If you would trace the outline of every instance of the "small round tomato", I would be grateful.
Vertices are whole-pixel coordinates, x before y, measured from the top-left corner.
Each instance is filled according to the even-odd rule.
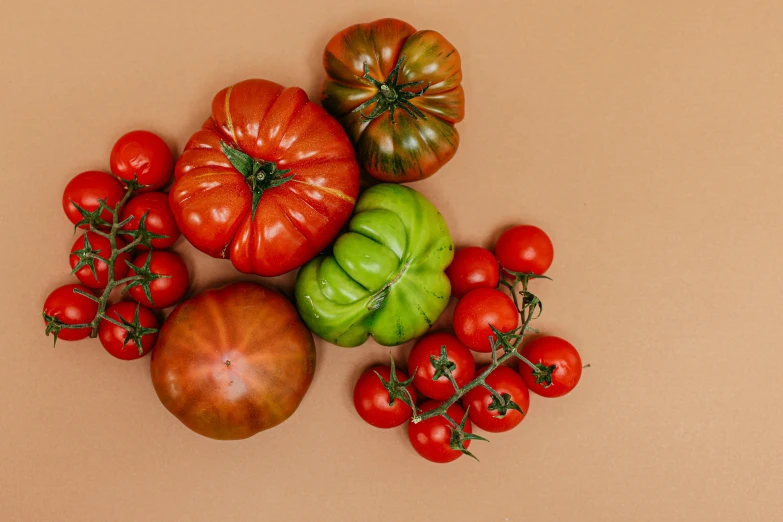
[[[403,424],[412,416],[412,408],[397,397],[390,405],[390,394],[377,375],[379,375],[388,383],[391,376],[391,367],[383,365],[379,365],[368,369],[359,378],[354,389],[354,404],[357,412],[361,418],[371,425],[380,428],[393,428]],[[407,380],[407,376],[397,368],[395,372],[398,381],[403,382]],[[412,385],[408,385],[407,389],[415,403],[417,397],[416,392]]]
[[[148,307],[158,309],[165,308],[174,304],[183,298],[189,287],[189,272],[184,262],[180,256],[172,252],[155,250],[140,254],[131,262],[136,268],[132,269],[132,275],[164,276],[152,279],[148,286],[151,301],[149,300],[144,282],[130,282],[128,291],[131,297],[136,301]]]
[[[156,238],[151,240],[152,247],[158,249],[165,249],[171,247],[179,237],[180,233],[168,203],[168,195],[161,192],[146,192],[138,195],[129,200],[123,209],[122,220],[132,217],[131,221],[122,227],[126,230],[137,230],[142,217],[146,212],[145,227],[151,233],[167,236],[163,238]],[[139,250],[147,250],[146,245],[139,245]]]
[[[489,336],[494,336],[490,325],[505,333],[517,328],[519,318],[519,314],[512,300],[507,294],[495,289],[481,288],[468,292],[458,303],[453,316],[454,330],[460,341],[472,350],[479,352],[492,352]]]
[[[73,272],[82,284],[94,289],[104,289],[108,283],[108,265],[103,261],[93,258],[93,254],[105,259],[110,258],[112,250],[109,239],[90,231],[80,236],[73,244],[69,258],[69,262]],[[114,280],[123,278],[128,272],[127,261],[131,258],[127,252],[118,256],[114,265]],[[127,244],[117,236],[115,240],[118,249],[123,248]],[[95,269],[94,274],[90,264],[90,259]]]
[[[127,133],[118,139],[111,152],[110,159],[111,170],[117,177],[127,180],[132,180],[135,174],[138,182],[145,187],[139,190],[142,192],[160,189],[169,181],[173,171],[173,159],[171,151],[167,144],[157,135],[151,132],[143,130],[136,130]]]
[[[94,320],[98,309],[98,302],[73,291],[77,289],[90,294],[90,289],[82,285],[74,284],[69,284],[60,287],[51,292],[45,301],[43,309],[44,321],[47,326],[45,334],[53,333],[56,340],[72,341],[83,339],[89,336],[91,332],[90,327],[70,329],[61,327],[60,325],[68,325],[89,324]]]
[[[520,424],[528,412],[530,398],[528,389],[520,375],[511,368],[504,366],[499,366],[485,378],[485,383],[492,388],[502,397],[508,395],[507,400],[512,400],[522,411],[511,408],[506,408],[504,414],[502,409],[491,408],[495,400],[488,390],[480,385],[468,391],[462,399],[463,405],[467,410],[471,421],[478,427],[489,432],[504,432],[510,430]],[[486,370],[487,365],[476,371],[480,374]]]
[[[104,200],[108,206],[114,208],[122,199],[125,193],[125,189],[119,181],[107,173],[96,171],[87,171],[79,174],[70,180],[63,193],[62,203],[65,214],[74,225],[83,221],[84,217],[75,205],[87,211],[92,212],[96,211],[100,205],[100,200]],[[111,224],[112,218],[111,212],[104,209],[99,216],[105,221]]]
[[[138,359],[151,351],[158,337],[158,331],[159,321],[151,310],[137,303],[128,301],[122,301],[111,306],[107,309],[105,315],[113,320],[123,324],[130,324],[129,329],[123,328],[103,318],[100,322],[98,334],[101,343],[108,353],[119,359],[126,360]],[[141,343],[142,349],[138,347],[137,340]]]
[[[554,253],[553,245],[547,234],[537,227],[530,225],[520,225],[505,231],[498,240],[495,247],[495,254],[501,266],[506,270],[517,272],[534,273],[542,276],[552,264]]]
[[[568,342],[558,337],[550,336],[543,336],[535,339],[525,344],[520,352],[526,359],[538,367],[538,370],[534,370],[522,360],[519,364],[519,371],[524,381],[530,390],[539,395],[551,398],[563,396],[571,391],[579,382],[582,372],[582,360],[576,348]]]
[[[460,298],[470,291],[476,288],[497,288],[499,280],[499,269],[498,262],[494,256],[489,250],[479,247],[466,247],[456,251],[452,262],[445,272],[451,283],[453,297]]]
[[[416,452],[424,458],[432,462],[441,463],[451,462],[462,456],[462,452],[451,447],[452,426],[443,416],[436,416],[416,423],[410,422],[408,426],[409,439]],[[455,402],[447,410],[447,415],[456,422],[460,424],[465,414],[465,410]],[[419,407],[422,412],[430,411],[441,404],[436,401],[427,401]],[[465,433],[472,433],[472,426],[470,420],[467,420],[464,429]],[[464,440],[465,450],[470,446],[470,440]]]
[[[413,384],[422,394],[433,399],[446,400],[454,394],[454,387],[446,375],[442,373],[437,379],[433,380],[436,370],[431,358],[440,359],[442,346],[446,346],[446,353],[453,377],[458,386],[462,387],[473,379],[475,372],[475,362],[471,353],[455,336],[449,333],[433,333],[421,338],[413,347],[408,358],[408,371],[414,378]]]

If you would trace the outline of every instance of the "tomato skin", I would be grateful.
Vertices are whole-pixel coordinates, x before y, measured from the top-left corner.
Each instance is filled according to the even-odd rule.
[[[511,298],[500,290],[485,288],[478,288],[467,293],[458,303],[454,313],[453,321],[454,330],[459,340],[469,348],[478,352],[491,352],[491,345],[488,337],[493,335],[490,324],[494,326],[501,332],[509,332],[518,326],[519,314]]]
[[[487,408],[492,404],[493,398],[486,388],[479,386],[468,391],[462,398],[463,405],[467,410],[471,421],[478,427],[486,431],[495,433],[508,431],[519,425],[526,416],[528,412],[530,397],[528,389],[521,376],[511,368],[504,366],[499,366],[485,378],[485,382],[501,395],[508,393],[513,401],[518,405],[524,414],[509,408],[503,417],[499,417],[497,411],[491,411]],[[485,366],[477,370],[480,375],[489,367]]]
[[[455,450],[450,447],[451,433],[451,424],[440,415],[417,423],[410,422],[408,426],[409,439],[416,452],[425,459],[437,463],[448,463],[460,458],[463,454],[459,450]],[[456,402],[447,409],[447,413],[455,422],[460,423],[465,414],[465,410]],[[438,407],[441,403],[437,401],[428,401],[419,406],[422,413]],[[467,419],[464,429],[465,433],[472,433],[471,421]],[[471,440],[465,440],[464,447],[468,450]]]
[[[68,284],[60,287],[51,292],[45,301],[43,311],[47,315],[57,318],[60,322],[71,325],[92,323],[97,313],[98,303],[82,295],[75,293],[74,288],[88,293],[92,293],[90,289],[85,286],[77,284]],[[80,328],[76,329],[60,329],[57,339],[65,341],[74,341],[89,337],[92,328]]]
[[[135,174],[139,183],[146,186],[138,191],[143,192],[156,190],[166,185],[171,176],[173,168],[173,158],[170,148],[159,136],[151,132],[143,130],[136,130],[127,133],[119,138],[112,148],[110,159],[111,170],[114,175],[125,180],[132,180]]]
[[[151,351],[159,337],[157,332],[144,335],[141,339],[143,353],[139,353],[138,347],[135,341],[131,340],[125,345],[124,340],[128,331],[106,320],[102,319],[99,325],[98,336],[101,343],[108,353],[121,360],[134,360],[142,357]],[[124,319],[130,323],[134,320],[137,307],[137,303],[129,301],[122,301],[108,307],[105,315],[119,322]],[[139,320],[142,327],[149,328],[158,328],[159,321],[152,311],[144,306],[139,306]]]
[[[152,304],[147,298],[141,285],[131,287],[128,292],[131,298],[145,306],[155,309],[160,309],[168,307],[180,301],[186,293],[189,287],[189,273],[187,267],[181,257],[173,252],[153,250],[154,251],[143,253],[135,257],[131,264],[137,267],[143,267],[150,255],[150,271],[154,274],[169,276],[171,277],[154,279],[149,285],[152,298]],[[132,270],[131,275],[136,275],[136,270]]]
[[[355,385],[353,398],[356,411],[363,420],[374,427],[386,429],[396,427],[405,423],[412,416],[412,409],[400,399],[395,399],[394,404],[389,406],[390,396],[375,372],[379,374],[388,382],[391,375],[391,367],[383,365],[379,365],[368,369],[362,374]],[[401,383],[409,378],[400,370],[396,369],[396,377]],[[417,397],[416,391],[411,384],[407,388],[415,404]]]
[[[95,274],[94,276],[89,266],[82,266],[74,273],[80,282],[86,286],[93,289],[105,289],[108,283],[108,265],[102,261],[94,260]],[[97,255],[106,258],[110,257],[111,253],[111,245],[109,239],[99,235],[91,231],[86,231],[87,238],[93,250],[95,250]],[[123,253],[118,256],[115,262],[114,269],[114,276],[115,280],[124,278],[127,273],[129,268],[126,262],[131,259],[128,253]],[[69,257],[69,263],[72,269],[76,266],[79,260],[78,256],[72,253],[84,248],[84,233],[76,239],[71,249],[72,254]],[[118,249],[123,248],[127,244],[117,236],[115,240]]]
[[[121,183],[110,175],[99,171],[87,171],[79,174],[70,180],[63,193],[62,202],[64,211],[71,223],[76,224],[82,220],[82,215],[72,202],[89,211],[94,211],[98,209],[100,199],[105,200],[106,204],[113,208],[122,200],[125,190]],[[102,219],[110,224],[113,216],[105,209],[101,214]]]
[[[448,359],[456,365],[452,374],[458,386],[462,387],[471,381],[475,375],[475,363],[472,353],[453,334],[442,332],[427,335],[418,340],[412,349],[408,357],[408,369],[409,375],[415,373],[413,384],[424,395],[432,399],[445,400],[451,397],[454,393],[453,385],[445,375],[440,376],[436,381],[431,380],[435,372],[430,357],[440,358],[441,346],[446,346]]]
[[[520,225],[505,231],[498,240],[495,247],[495,254],[503,269],[512,271],[532,273],[543,275],[549,268],[553,262],[554,252],[553,244],[547,234],[539,228],[531,225]]]
[[[146,192],[137,195],[130,199],[125,206],[122,213],[122,221],[132,216],[132,220],[122,227],[126,230],[137,230],[142,216],[146,213],[145,228],[152,233],[168,236],[164,238],[156,238],[151,240],[152,247],[156,249],[165,249],[170,247],[179,239],[180,233],[168,203],[168,195],[161,192]],[[138,250],[149,250],[145,245],[139,245]]]
[[[460,298],[470,291],[476,288],[497,288],[499,281],[499,263],[489,250],[476,246],[458,249],[455,253],[454,258],[446,273],[451,283],[453,296]]]
[[[545,336],[534,339],[523,346],[520,352],[527,359],[534,364],[542,364],[547,367],[553,365],[557,367],[552,374],[552,385],[548,387],[537,383],[532,369],[522,361],[519,362],[519,372],[530,391],[547,398],[553,398],[562,396],[570,392],[579,382],[583,367],[581,358],[576,348],[567,341],[561,338],[553,336]]]

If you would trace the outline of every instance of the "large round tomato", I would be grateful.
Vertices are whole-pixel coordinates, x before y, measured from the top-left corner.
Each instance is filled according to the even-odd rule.
[[[179,237],[180,233],[169,205],[167,194],[160,192],[146,192],[137,195],[129,200],[124,207],[121,220],[132,219],[123,226],[123,230],[138,230],[142,216],[146,215],[144,226],[149,232],[167,237],[155,238],[151,240],[152,247],[158,249],[165,249],[171,247]],[[148,250],[145,245],[139,244],[137,248],[141,250]]]
[[[504,432],[516,427],[527,416],[529,405],[529,391],[521,376],[511,368],[504,366],[499,366],[486,377],[485,383],[496,391],[504,401],[501,405],[485,387],[479,386],[468,391],[462,399],[463,404],[468,411],[469,417],[477,427],[490,432]],[[520,410],[506,407],[508,400],[512,401]],[[479,374],[487,370],[486,366],[477,370]]]
[[[72,246],[69,263],[76,276],[82,284],[91,288],[98,289],[106,288],[108,281],[108,264],[94,256],[106,259],[110,258],[112,251],[110,240],[92,231],[87,231],[76,239]],[[130,260],[130,255],[126,252],[118,256],[114,264],[114,280],[122,279],[127,273],[129,268],[126,262]],[[126,243],[117,236],[115,243],[118,249],[125,247]]]
[[[79,210],[77,206],[88,212],[95,212],[94,223],[99,218],[108,223],[112,223],[112,215],[106,208],[98,216],[97,212],[101,199],[110,207],[114,208],[123,198],[125,191],[120,181],[106,173],[98,171],[87,171],[79,174],[70,180],[63,192],[62,203],[65,214],[73,224],[83,224],[86,229],[85,217]]]
[[[354,405],[357,412],[363,420],[374,427],[383,428],[392,428],[403,424],[412,416],[412,409],[408,404],[399,398],[395,398],[392,404],[389,392],[381,381],[379,376],[389,383],[391,372],[390,366],[381,365],[367,369],[359,378],[354,389]],[[407,380],[407,376],[397,368],[395,372],[398,381],[403,382]],[[412,385],[408,385],[407,389],[415,405],[416,399],[416,392]]]
[[[582,372],[582,360],[576,348],[566,340],[553,336],[543,336],[535,339],[525,344],[520,353],[538,368],[534,370],[524,362],[520,360],[519,367],[520,374],[530,390],[539,395],[550,398],[563,396],[571,391],[579,382]]]
[[[91,295],[91,291],[87,287],[76,284],[68,284],[60,287],[51,292],[44,303],[43,312],[47,336],[51,333],[55,336],[55,343],[58,339],[66,341],[81,340],[91,335],[91,327],[75,328],[63,328],[62,325],[78,325],[91,323],[95,318],[98,308],[98,303],[84,295],[74,292],[74,288]]]
[[[462,344],[453,334],[442,332],[437,332],[422,337],[413,347],[408,358],[408,372],[414,376],[413,384],[423,394],[433,399],[445,400],[451,397],[455,392],[453,385],[443,370],[440,371],[437,379],[433,379],[437,370],[432,361],[440,364],[442,346],[446,348],[447,361],[444,365],[450,367],[451,373],[457,385],[462,387],[473,379],[475,372],[475,362],[469,349]]]
[[[165,407],[190,429],[202,435],[216,439],[243,439],[283,422],[297,409],[313,378],[316,354],[313,337],[299,318],[293,305],[283,296],[259,284],[240,282],[204,292],[180,304],[164,322],[151,362],[151,376],[156,393]]]
[[[502,332],[508,332],[517,327],[519,320],[519,314],[511,298],[506,294],[496,289],[484,288],[479,288],[468,292],[458,303],[453,314],[453,328],[459,340],[472,350],[480,352],[491,352],[492,348],[489,338],[494,336],[491,326],[493,326]]]
[[[300,88],[285,88],[273,82],[256,79],[241,82],[220,91],[213,100],[211,117],[190,139],[175,168],[175,182],[170,192],[171,207],[181,233],[198,249],[214,257],[229,257],[239,271],[266,276],[280,275],[300,266],[322,251],[334,238],[349,218],[358,195],[359,171],[350,141],[338,123],[320,107],[310,101]]]
[[[459,135],[454,125],[464,118],[464,97],[460,54],[440,33],[429,30],[418,31],[407,23],[394,19],[382,19],[370,23],[354,25],[343,30],[329,41],[324,52],[323,61],[327,76],[322,90],[322,104],[329,113],[337,117],[355,144],[360,165],[373,177],[387,182],[406,182],[420,180],[433,174],[455,155],[459,142]]]
[[[164,186],[169,180],[172,174],[173,160],[171,151],[166,143],[157,135],[151,132],[143,130],[136,130],[127,133],[119,138],[111,150],[110,163],[113,174],[122,179],[131,180],[136,176],[137,181],[142,185],[141,192],[156,190]]]

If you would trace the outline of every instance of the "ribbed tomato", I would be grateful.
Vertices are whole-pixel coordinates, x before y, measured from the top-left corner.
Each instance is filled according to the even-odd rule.
[[[175,182],[170,192],[170,205],[180,231],[196,248],[214,257],[229,257],[239,271],[266,276],[279,275],[299,267],[319,253],[332,241],[351,214],[359,189],[359,171],[351,143],[340,125],[320,107],[310,101],[304,91],[296,87],[286,88],[267,80],[254,79],[241,82],[220,91],[213,100],[211,117],[190,139],[175,168]]]

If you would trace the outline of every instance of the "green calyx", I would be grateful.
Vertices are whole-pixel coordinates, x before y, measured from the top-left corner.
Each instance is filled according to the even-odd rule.
[[[144,294],[151,305],[155,306],[152,298],[150,284],[155,280],[163,278],[169,278],[172,276],[153,273],[150,266],[151,264],[152,254],[149,252],[143,266],[139,267],[135,265],[127,259],[126,262],[130,269],[134,271],[137,277],[130,281],[126,287],[124,288],[122,293],[124,294],[134,287],[139,286],[143,289]]]
[[[133,341],[137,348],[140,356],[143,354],[143,349],[142,340],[144,336],[155,333],[159,330],[155,328],[148,328],[141,325],[139,315],[141,305],[137,304],[133,319],[130,322],[117,313],[118,321],[108,316],[104,318],[108,321],[126,330],[126,334],[123,343],[123,349],[129,342]]]
[[[486,438],[472,433],[465,432],[465,428],[469,415],[469,407],[468,407],[460,423],[458,424],[446,414],[442,414],[452,425],[452,430],[450,440],[450,445],[451,449],[456,450],[478,461],[477,457],[467,450],[466,445],[466,441],[473,440],[488,441]]]
[[[109,263],[107,259],[98,255],[101,251],[101,249],[94,250],[90,243],[87,232],[85,230],[83,237],[83,248],[72,252],[72,254],[77,256],[78,260],[70,274],[74,274],[85,266],[89,267],[92,274],[96,281],[98,281],[98,277],[95,265],[95,261],[96,259],[105,263]]]
[[[359,112],[362,121],[371,121],[388,110],[392,124],[395,122],[395,110],[399,107],[415,119],[421,118],[426,120],[426,115],[410,102],[411,99],[418,97],[425,93],[429,87],[429,83],[419,91],[413,92],[405,90],[423,84],[422,80],[398,84],[399,71],[406,57],[401,55],[394,68],[383,83],[370,75],[368,63],[364,63],[364,73],[363,78],[377,88],[378,92],[370,99],[353,110],[353,112]],[[375,103],[374,108],[369,115],[365,115],[362,111]]]
[[[393,407],[395,400],[401,400],[415,411],[418,411],[411,395],[407,389],[413,382],[415,374],[405,381],[399,381],[396,375],[396,365],[393,356],[390,355],[391,362],[390,367],[390,377],[387,382],[377,371],[375,372],[384,387],[389,394],[389,405]]]

